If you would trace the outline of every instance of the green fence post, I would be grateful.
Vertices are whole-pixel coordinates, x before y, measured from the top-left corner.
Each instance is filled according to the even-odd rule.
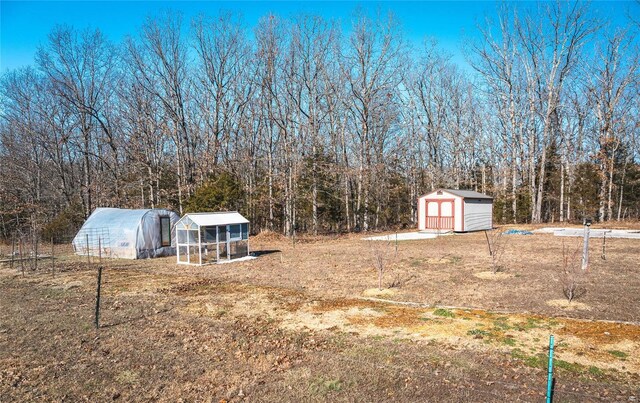
[[[550,334],[549,347],[549,352],[548,371],[547,388],[546,403],[552,403],[553,381],[553,366],[554,344],[554,336]]]

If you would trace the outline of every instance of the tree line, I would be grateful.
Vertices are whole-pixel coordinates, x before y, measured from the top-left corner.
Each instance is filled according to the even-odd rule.
[[[410,44],[393,15],[357,10],[344,33],[339,22],[311,14],[285,18],[269,13],[250,30],[237,14],[226,12],[184,21],[179,13],[167,12],[147,18],[138,32],[115,44],[97,29],[54,28],[37,52],[33,65],[4,72],[0,82],[0,212],[2,237],[26,227],[43,228],[54,234],[74,230],[96,207],[171,208],[179,212],[216,209],[238,209],[249,217],[255,230],[269,229],[291,235],[296,232],[364,231],[415,226],[418,196],[439,187],[476,190],[493,196],[496,223],[571,221],[590,216],[602,221],[640,218],[639,102],[637,23],[630,17],[627,26],[612,26],[595,16],[588,3],[558,2],[516,7],[504,5],[477,25],[477,34],[466,41],[463,49],[468,65],[460,66],[433,40]]]

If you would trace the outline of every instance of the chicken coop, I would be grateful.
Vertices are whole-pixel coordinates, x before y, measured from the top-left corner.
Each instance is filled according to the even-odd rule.
[[[206,213],[187,213],[176,223],[177,253],[177,264],[201,265],[224,262],[249,256],[249,221],[238,212],[210,212]]]

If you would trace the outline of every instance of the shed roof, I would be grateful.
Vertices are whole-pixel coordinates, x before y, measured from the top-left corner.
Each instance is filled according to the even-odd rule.
[[[185,214],[181,220],[187,217],[194,223],[199,226],[213,226],[233,224],[238,224],[249,223],[249,221],[239,213],[234,211],[235,212],[216,212],[194,213]]]
[[[470,190],[446,189],[438,189],[434,191],[427,194],[428,195],[441,191],[449,193],[459,197],[473,199],[492,199],[494,198],[485,194]]]

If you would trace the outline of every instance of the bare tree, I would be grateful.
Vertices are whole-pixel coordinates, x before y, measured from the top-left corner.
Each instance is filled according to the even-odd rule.
[[[383,278],[388,268],[389,261],[394,254],[391,241],[371,240],[369,242],[373,264],[377,274],[378,282],[378,289],[383,290]]]
[[[251,32],[233,12],[199,16],[186,26],[178,13],[165,12],[147,19],[139,32],[114,45],[97,30],[56,27],[36,55],[36,68],[7,71],[0,81],[0,232],[4,237],[37,224],[47,225],[81,211],[86,217],[97,206],[182,208],[193,192],[213,175],[229,175],[242,190],[239,208],[250,217],[254,229],[269,228],[293,237],[297,232],[372,230],[415,225],[418,195],[439,187],[474,189],[495,196],[494,219],[512,222],[572,220],[597,211],[602,220],[640,216],[634,189],[639,162],[638,56],[634,26],[601,28],[589,4],[556,2],[524,7],[504,5],[479,28],[478,40],[470,41],[468,57],[476,73],[465,70],[433,40],[410,49],[394,16],[356,11],[349,32],[342,35],[339,22],[313,15],[281,16],[266,14]]]
[[[630,32],[623,30],[605,36],[594,61],[587,72],[590,78],[586,86],[587,96],[594,111],[597,124],[597,156],[600,180],[600,186],[598,190],[599,207],[598,216],[601,221],[611,220],[613,216],[613,187],[615,168],[615,161],[620,152],[620,148],[627,142],[626,135],[634,130],[628,127],[631,120],[631,115],[634,107],[633,100],[637,94],[633,86],[637,81],[637,75],[639,59],[637,53],[632,50],[633,36]]]
[[[359,14],[354,21],[352,34],[349,39],[349,45],[342,57],[342,72],[347,79],[349,100],[347,106],[352,120],[358,169],[354,223],[366,232],[370,228],[371,178],[373,174],[373,151],[384,151],[376,147],[384,144],[385,138],[389,131],[391,122],[385,119],[389,107],[393,105],[396,91],[401,81],[404,57],[404,41],[396,21],[392,15],[372,21],[367,15]]]
[[[575,299],[585,294],[586,290],[583,285],[586,275],[586,271],[581,268],[581,257],[579,245],[572,250],[563,243],[562,264],[559,275],[563,294],[570,304]]]
[[[484,231],[487,238],[489,248],[489,252],[491,259],[492,271],[495,274],[505,269],[502,265],[502,260],[506,251],[507,239],[504,235],[503,232],[496,228],[490,231]]]
[[[198,140],[191,129],[189,117],[189,107],[191,91],[191,83],[187,61],[187,47],[181,29],[182,19],[180,14],[172,14],[168,12],[160,17],[147,19],[140,33],[140,41],[136,42],[130,38],[126,43],[127,59],[137,84],[157,99],[160,105],[156,113],[161,113],[166,120],[165,128],[170,134],[175,146],[178,199],[178,207],[182,214],[184,197],[190,195],[196,181],[195,163]]]
[[[113,176],[113,189],[105,189],[98,197],[110,196],[114,191],[116,200],[120,198],[121,187],[120,182],[120,147],[117,130],[113,127],[110,114],[114,84],[117,80],[115,50],[98,29],[79,32],[66,26],[58,26],[50,33],[48,45],[37,50],[36,60],[40,69],[51,82],[51,90],[59,99],[62,105],[73,114],[80,133],[79,143],[83,156],[83,180],[82,184],[84,212],[86,217],[91,213],[94,201],[94,192],[100,184],[94,182],[95,171],[105,171]],[[105,147],[108,153],[104,153]]]

